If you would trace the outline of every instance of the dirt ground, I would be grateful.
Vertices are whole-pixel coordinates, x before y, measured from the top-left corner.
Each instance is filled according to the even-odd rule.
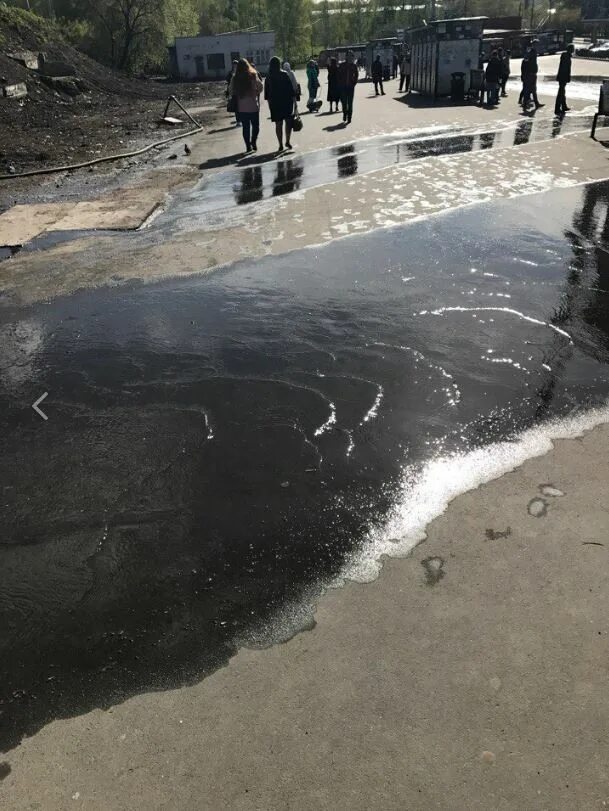
[[[167,128],[158,126],[168,96],[175,95],[189,108],[216,106],[224,91],[224,83],[197,83],[179,84],[151,79],[132,79],[98,63],[68,44],[56,39],[50,30],[11,9],[0,6],[0,82],[8,85],[22,82],[27,85],[28,96],[21,99],[0,98],[0,175],[17,173],[89,160],[112,154],[133,151],[166,135]],[[45,54],[47,59],[61,61],[73,67],[76,75],[73,79],[55,81],[25,67],[9,55],[23,51]],[[0,182],[0,211],[14,203],[10,182]]]

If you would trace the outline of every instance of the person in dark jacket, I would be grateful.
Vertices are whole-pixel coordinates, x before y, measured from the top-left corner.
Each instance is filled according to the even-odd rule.
[[[559,86],[555,104],[555,115],[562,117],[569,109],[566,102],[566,86],[571,80],[571,65],[574,48],[573,44],[569,44],[561,56],[558,70],[557,79]]]
[[[385,95],[383,84],[383,67],[380,55],[377,56],[372,65],[371,74],[375,89],[375,94],[379,96],[379,86],[382,95]]]
[[[336,105],[336,112],[338,112],[338,106],[340,99],[340,91],[338,79],[338,63],[336,58],[332,57],[327,69],[327,79],[328,83],[327,100],[329,103],[331,114],[333,111],[333,105]]]
[[[502,64],[498,56],[497,50],[493,50],[486,68],[485,77],[485,81],[487,92],[487,105],[497,105],[499,101],[499,89],[502,73]]]
[[[275,123],[279,151],[283,151],[283,126],[285,121],[285,131],[286,137],[285,146],[291,149],[290,137],[291,137],[296,95],[292,82],[288,74],[282,70],[279,58],[274,56],[270,61],[264,88],[264,97],[268,102],[272,121]]]
[[[348,51],[346,55],[346,60],[338,65],[338,83],[341,97],[341,101],[343,113],[343,122],[348,124],[351,123],[353,110],[353,101],[355,89],[359,76],[359,72],[357,66],[354,62],[354,55],[352,51]]]
[[[539,40],[533,40],[523,63],[522,73],[523,83],[523,96],[522,103],[523,109],[527,110],[532,98],[536,109],[545,106],[538,101],[537,90],[537,81],[538,67],[536,45]]]
[[[500,48],[498,54],[500,60],[502,65],[502,70],[500,83],[501,91],[501,97],[507,97],[506,86],[509,79],[511,70],[510,61],[510,53],[502,48]]]

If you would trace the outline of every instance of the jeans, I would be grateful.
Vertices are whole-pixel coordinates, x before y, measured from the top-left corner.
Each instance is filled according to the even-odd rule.
[[[248,149],[252,146],[256,146],[258,136],[260,127],[260,116],[259,112],[251,113],[242,113],[239,114],[242,125],[242,133],[245,144]]]
[[[353,109],[354,87],[343,87],[341,90],[341,101],[344,120],[351,121]]]
[[[379,93],[379,84],[380,86],[380,90],[382,94],[384,94],[383,81],[382,77],[381,79],[377,79],[373,80],[376,94],[377,96]]]

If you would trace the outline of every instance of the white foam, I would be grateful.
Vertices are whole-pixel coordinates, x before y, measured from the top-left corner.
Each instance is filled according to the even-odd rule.
[[[331,585],[335,587],[342,585],[344,581],[369,582],[377,577],[381,569],[383,556],[396,557],[405,556],[426,537],[426,529],[430,522],[442,514],[454,498],[515,469],[531,458],[543,455],[552,450],[554,440],[573,438],[603,423],[609,422],[609,404],[582,414],[554,421],[526,430],[514,441],[505,441],[467,452],[437,458],[427,463],[420,471],[410,468],[404,471],[400,495],[388,517],[382,524],[371,530],[363,547],[346,562],[340,575]]]

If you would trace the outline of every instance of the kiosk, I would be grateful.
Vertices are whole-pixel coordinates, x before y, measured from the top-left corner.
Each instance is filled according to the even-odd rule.
[[[470,83],[470,70],[480,68],[481,48],[481,37],[487,17],[474,17],[433,21],[426,26],[412,31],[412,60],[411,89],[425,95],[436,97],[450,95],[453,88],[453,73],[463,73],[465,82],[464,93],[468,94]]]

